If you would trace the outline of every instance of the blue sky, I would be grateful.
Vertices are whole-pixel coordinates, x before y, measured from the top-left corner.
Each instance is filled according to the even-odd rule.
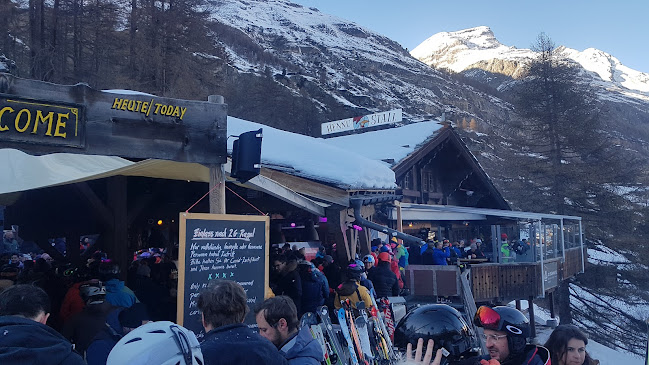
[[[642,72],[649,73],[649,0],[622,0],[614,1],[592,0],[560,0],[531,1],[495,0],[490,1],[464,0],[418,0],[291,0],[297,3],[349,20],[391,38],[410,50],[435,33],[446,31],[455,31],[482,25],[489,26],[502,44],[519,48],[530,48],[540,32],[546,33],[557,46],[562,45],[581,51],[587,48],[596,48],[612,55],[625,65]]]

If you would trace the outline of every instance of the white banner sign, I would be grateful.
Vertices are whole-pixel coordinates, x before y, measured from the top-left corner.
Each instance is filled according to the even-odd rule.
[[[324,123],[321,126],[321,134],[324,135],[348,131],[363,129],[381,125],[397,123],[402,121],[402,108],[389,111],[357,117]]]

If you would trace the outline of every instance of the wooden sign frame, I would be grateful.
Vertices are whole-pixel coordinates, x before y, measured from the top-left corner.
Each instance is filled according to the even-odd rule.
[[[190,305],[185,303],[185,294],[187,290],[185,286],[186,273],[188,269],[187,264],[187,222],[189,220],[226,221],[257,222],[265,222],[264,257],[265,261],[264,268],[264,286],[262,302],[270,291],[269,286],[269,245],[270,223],[270,217],[266,216],[256,216],[223,214],[191,213],[181,212],[179,223],[179,255],[178,278],[177,307],[177,318],[176,320],[179,325],[184,326],[185,305]]]
[[[14,148],[32,155],[40,155],[52,153],[66,153],[113,156],[142,159],[150,158],[204,164],[224,164],[227,159],[227,104],[217,102],[175,99],[128,91],[112,92],[99,91],[83,84],[69,86],[21,78],[0,72],[0,140],[3,148]]]

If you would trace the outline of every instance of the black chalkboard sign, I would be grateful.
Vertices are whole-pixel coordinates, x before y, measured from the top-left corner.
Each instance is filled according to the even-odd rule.
[[[268,285],[268,254],[269,216],[249,216],[218,214],[183,213],[180,216],[179,271],[178,286],[177,319],[179,324],[193,331],[200,340],[205,335],[201,320],[201,315],[197,307],[197,299],[201,289],[206,288],[210,280],[221,279],[236,281],[243,287],[247,294],[250,311],[244,323],[250,326],[256,326],[253,307],[264,300]]]

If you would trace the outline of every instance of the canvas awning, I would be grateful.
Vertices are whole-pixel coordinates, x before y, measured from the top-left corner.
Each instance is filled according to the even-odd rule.
[[[75,183],[121,175],[201,182],[209,182],[209,169],[201,164],[149,159],[138,162],[133,162],[119,157],[89,155],[67,154],[63,153],[38,156],[33,156],[14,149],[0,149],[0,160],[3,164],[3,172],[0,176],[0,205],[4,197],[5,204],[15,198],[15,194],[24,191],[42,188]],[[319,216],[325,216],[324,210],[329,204],[312,200],[269,178],[260,175],[241,185],[252,189],[262,191]],[[226,175],[230,173],[230,162],[225,165]],[[238,183],[228,177],[228,181]]]

